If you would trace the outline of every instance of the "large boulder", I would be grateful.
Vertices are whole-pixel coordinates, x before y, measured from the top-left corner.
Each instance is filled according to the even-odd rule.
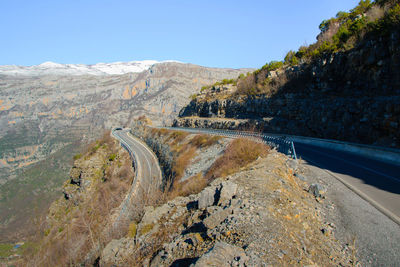
[[[109,266],[120,266],[120,259],[126,257],[133,250],[135,243],[134,239],[128,238],[121,238],[123,239],[115,240],[115,239],[108,243],[106,247],[103,250],[101,254],[100,266],[108,267]]]
[[[325,193],[326,192],[325,188],[321,185],[317,183],[313,184],[312,183],[309,187],[308,192],[312,193],[315,197],[322,197]]]
[[[248,259],[243,249],[223,242],[217,242],[211,250],[199,258],[199,260],[195,263],[194,267],[202,267],[211,266],[219,267],[242,266],[246,266]]]
[[[214,205],[215,200],[216,188],[212,187],[207,187],[200,193],[198,201],[198,208],[200,209],[204,209],[210,206]]]
[[[237,188],[237,184],[234,183],[229,181],[225,181],[221,183],[222,189],[221,187],[219,202],[217,203],[221,206],[225,206],[229,204],[231,199],[236,195]]]
[[[203,220],[203,224],[209,229],[212,229],[216,227],[217,226],[228,217],[228,215],[232,213],[232,209],[231,208],[223,209],[220,207],[215,207],[216,211],[215,211],[206,218]]]

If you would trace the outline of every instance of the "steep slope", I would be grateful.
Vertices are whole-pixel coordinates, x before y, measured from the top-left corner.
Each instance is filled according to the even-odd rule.
[[[129,125],[136,117],[147,114],[155,124],[168,123],[189,100],[189,96],[199,90],[201,86],[226,78],[232,78],[248,70],[218,69],[173,62],[166,62],[148,66],[147,70],[137,73],[129,73],[121,75],[71,75],[67,76],[49,75],[28,76],[0,75],[0,185],[0,220],[3,226],[0,230],[0,236],[12,234],[7,229],[15,224],[20,210],[12,203],[19,203],[19,208],[24,202],[24,195],[28,195],[31,201],[24,207],[34,210],[33,204],[40,210],[46,208],[50,202],[36,204],[31,198],[42,199],[60,185],[67,173],[71,163],[69,160],[65,161],[61,156],[71,157],[79,148],[79,142],[85,142],[99,136],[103,130],[116,125]],[[44,64],[51,69],[52,64]],[[27,185],[21,187],[16,184]]]
[[[164,166],[171,169],[170,175],[165,175],[164,192],[150,192],[142,198],[134,210],[139,216],[132,219],[123,227],[109,231],[110,222],[118,210],[118,202],[122,200],[130,176],[120,175],[126,166],[127,154],[117,150],[114,142],[100,141],[80,158],[76,160],[69,179],[64,186],[64,196],[53,203],[41,233],[40,248],[26,259],[30,266],[65,266],[69,265],[132,266],[187,266],[191,263],[201,266],[213,266],[218,263],[222,266],[259,266],[265,263],[276,265],[297,265],[316,264],[324,266],[336,265],[347,266],[357,263],[354,254],[354,247],[336,239],[333,234],[334,226],[324,219],[324,192],[320,189],[309,190],[309,185],[294,175],[297,164],[285,156],[264,145],[245,139],[231,139],[214,136],[190,134],[185,132],[153,129],[138,127],[134,131],[153,147]]]
[[[400,147],[400,109],[398,103],[400,103],[400,5],[395,1],[379,1],[372,4],[368,1],[361,1],[359,5],[349,12],[339,12],[337,17],[323,22],[320,27],[321,32],[316,43],[307,47],[302,47],[296,52],[289,52],[284,62],[270,62],[260,69],[246,76],[241,76],[236,80],[227,80],[204,88],[198,97],[180,112],[180,119],[174,124],[184,126],[199,126],[210,125],[214,127],[248,127],[250,120],[265,131],[333,139],[386,146]],[[244,119],[244,121],[224,121],[212,119],[214,117],[236,119]]]

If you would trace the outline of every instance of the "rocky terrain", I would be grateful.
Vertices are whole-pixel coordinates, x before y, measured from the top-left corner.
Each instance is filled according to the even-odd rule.
[[[230,121],[223,122],[212,118],[219,118],[251,120],[265,131],[340,140],[391,147],[400,147],[400,72],[400,55],[399,6],[388,9],[386,17],[382,17],[380,24],[377,17],[369,18],[379,10],[383,15],[384,11],[375,4],[357,17],[345,21],[342,25],[346,23],[365,23],[366,29],[355,35],[352,42],[343,44],[344,48],[334,52],[327,45],[335,47],[335,36],[343,36],[339,30],[347,30],[343,25],[340,29],[340,16],[331,20],[330,28],[323,27],[317,43],[288,55],[284,62],[273,62],[250,75],[205,88],[192,102],[181,111],[175,125],[190,127],[226,127],[245,126],[245,121],[234,123]],[[373,28],[369,30],[367,22],[373,20],[378,25],[382,25],[379,31]],[[300,58],[307,53],[316,55],[310,59]],[[329,34],[332,42],[322,42]],[[358,13],[353,10],[348,16],[354,16]]]
[[[285,156],[272,151],[265,159],[260,159],[233,175],[215,180],[211,184],[198,194],[185,197],[179,197],[159,207],[147,207],[142,220],[137,224],[135,237],[111,241],[103,250],[100,262],[101,266],[187,266],[191,264],[195,266],[251,266],[290,265],[347,266],[356,263],[351,245],[345,245],[335,239],[332,225],[323,221],[323,213],[317,202],[323,200],[323,190],[316,185],[310,186],[296,177]]]
[[[36,242],[40,249],[27,253],[25,259],[32,266],[78,264],[108,266],[189,266],[252,266],[289,265],[348,266],[357,264],[356,247],[348,240],[335,238],[336,226],[326,218],[326,187],[305,181],[303,167],[284,155],[247,140],[241,139],[215,138],[211,136],[164,130],[141,128],[138,133],[148,141],[153,138],[153,147],[158,148],[165,143],[169,148],[155,149],[164,165],[170,165],[173,177],[172,184],[168,182],[172,176],[166,176],[163,192],[152,192],[140,200],[135,207],[137,217],[116,229],[111,227],[120,203],[128,192],[133,172],[126,169],[131,167],[127,153],[118,148],[113,141],[105,137],[95,143],[77,159],[63,188],[63,195],[53,204],[41,228],[40,237]],[[10,259],[10,263],[23,264],[21,259]],[[165,160],[171,152],[173,156],[171,161]],[[210,179],[208,183],[203,183],[201,179]],[[237,165],[236,160],[242,161]]]
[[[48,63],[30,67],[4,66],[0,68],[0,215],[1,226],[0,237],[10,235],[11,231],[7,231],[8,227],[15,224],[19,210],[24,210],[23,214],[35,209],[44,210],[49,204],[48,198],[52,199],[62,182],[68,174],[72,156],[79,151],[80,144],[99,136],[104,130],[116,125],[127,125],[140,115],[147,114],[155,124],[169,123],[183,106],[189,102],[189,96],[200,89],[200,87],[224,78],[235,77],[246,70],[208,68],[189,64],[170,62],[159,63],[147,61],[141,62],[89,65],[67,65]],[[26,206],[26,197],[22,196],[28,196],[31,204]]]

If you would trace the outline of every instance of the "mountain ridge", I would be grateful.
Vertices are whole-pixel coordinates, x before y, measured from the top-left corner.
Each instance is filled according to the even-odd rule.
[[[139,73],[149,69],[152,65],[171,62],[182,63],[174,60],[159,61],[153,60],[143,60],[141,61],[134,61],[105,63],[101,62],[94,64],[64,64],[48,61],[42,63],[38,65],[27,66],[11,65],[0,65],[0,74],[6,75],[19,76],[19,75],[26,76],[58,75],[93,75],[97,76],[110,75],[121,75],[129,73]]]

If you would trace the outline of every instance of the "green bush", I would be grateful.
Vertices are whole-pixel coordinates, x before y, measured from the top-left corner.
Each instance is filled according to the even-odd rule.
[[[109,161],[114,161],[117,155],[115,154],[111,154],[109,157]]]
[[[272,61],[264,65],[261,69],[262,70],[273,71],[278,69],[282,67],[283,66],[283,62],[281,61]]]
[[[209,88],[211,87],[208,86],[202,86],[200,92],[202,92],[208,89]]]
[[[337,48],[335,44],[331,42],[325,41],[324,41],[320,47],[318,49],[319,53],[322,54],[327,53],[331,53],[337,50]]]
[[[74,161],[75,160],[77,160],[81,158],[82,156],[82,154],[80,153],[73,156]]]
[[[284,63],[288,65],[295,66],[293,65],[298,65],[299,63],[299,61],[297,57],[296,56],[296,52],[292,51],[289,51],[285,57],[284,59]]]
[[[192,94],[190,97],[190,98],[192,101],[196,99],[197,98],[197,94]]]
[[[232,84],[236,84],[236,80],[234,79],[223,79],[222,81],[218,82],[215,83],[214,86],[223,85]]]

